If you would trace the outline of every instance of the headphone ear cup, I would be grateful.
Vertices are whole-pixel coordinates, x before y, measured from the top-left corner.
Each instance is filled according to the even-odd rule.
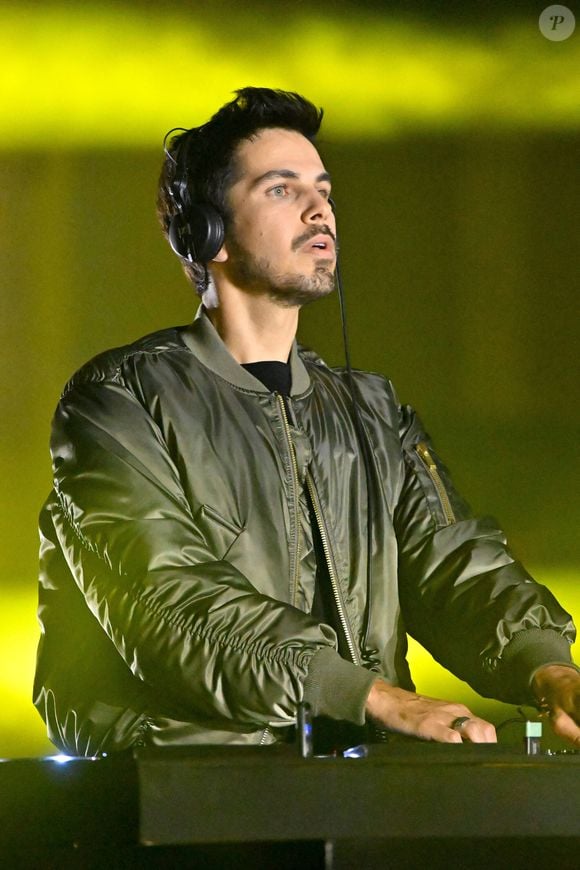
[[[191,240],[191,250],[195,260],[201,262],[208,262],[214,258],[222,247],[225,237],[225,231],[223,219],[219,213],[213,206],[202,203],[194,203],[188,211],[188,218]]]
[[[173,251],[181,258],[193,262],[205,263],[213,259],[222,247],[225,237],[225,230],[222,217],[214,207],[206,204],[195,203],[187,209],[187,214],[175,214],[171,220],[168,229],[168,240]]]
[[[190,259],[185,238],[186,234],[186,230],[183,223],[183,215],[177,214],[171,218],[168,229],[168,240],[172,249],[177,256],[183,259]]]

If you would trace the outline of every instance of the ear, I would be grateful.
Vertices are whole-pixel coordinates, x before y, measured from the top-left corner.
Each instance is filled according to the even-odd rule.
[[[219,250],[216,255],[212,258],[211,262],[220,263],[226,262],[229,257],[227,249],[226,243],[224,242]]]

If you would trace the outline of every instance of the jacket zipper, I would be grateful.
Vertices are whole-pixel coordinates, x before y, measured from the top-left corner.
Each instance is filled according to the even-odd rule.
[[[456,523],[456,518],[446,490],[436,465],[428,449],[427,445],[423,442],[420,442],[415,445],[415,450],[427,471],[435,487],[447,524],[450,525]]]
[[[292,556],[293,561],[291,565],[291,590],[290,601],[292,606],[296,606],[296,601],[298,582],[298,571],[300,552],[300,540],[301,536],[299,502],[299,479],[296,455],[294,444],[292,440],[288,418],[283,398],[279,393],[276,393],[276,399],[279,406],[291,461],[293,494],[294,519],[296,534],[296,543],[295,550]]]
[[[274,736],[271,728],[268,725],[264,730],[261,737],[259,745],[262,746],[267,744],[269,738]]]
[[[322,513],[318,496],[313,479],[309,471],[306,471],[306,482],[318,528],[329,575],[334,598],[341,624],[353,664],[361,665],[361,661],[356,645],[353,639],[345,611],[343,599],[334,562],[332,555],[328,536]]]
[[[320,535],[336,607],[352,661],[356,664],[361,664],[360,658],[348,624],[337,574],[331,552],[328,536],[322,514],[317,492],[311,474],[307,470],[306,475],[306,482],[318,528]],[[283,399],[280,394],[276,394],[282,417],[292,462],[294,481],[294,492],[295,518],[297,533],[297,543],[293,573],[292,602],[294,606],[298,580],[299,543],[300,523],[298,497],[299,478],[295,450],[291,435],[287,414]]]

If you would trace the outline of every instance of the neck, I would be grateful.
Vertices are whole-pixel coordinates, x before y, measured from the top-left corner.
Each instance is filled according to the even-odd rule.
[[[299,309],[297,307],[287,308],[281,307],[263,296],[249,296],[243,293],[229,294],[220,294],[219,305],[206,312],[234,360],[241,364],[272,360],[287,362],[297,330]]]

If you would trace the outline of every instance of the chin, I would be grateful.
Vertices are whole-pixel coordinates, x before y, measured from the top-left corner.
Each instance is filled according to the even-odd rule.
[[[288,276],[282,281],[270,287],[270,298],[282,307],[300,307],[326,296],[333,292],[335,286],[334,281],[334,271],[328,267],[329,261],[324,261],[324,266],[318,266],[310,277],[300,275]]]

